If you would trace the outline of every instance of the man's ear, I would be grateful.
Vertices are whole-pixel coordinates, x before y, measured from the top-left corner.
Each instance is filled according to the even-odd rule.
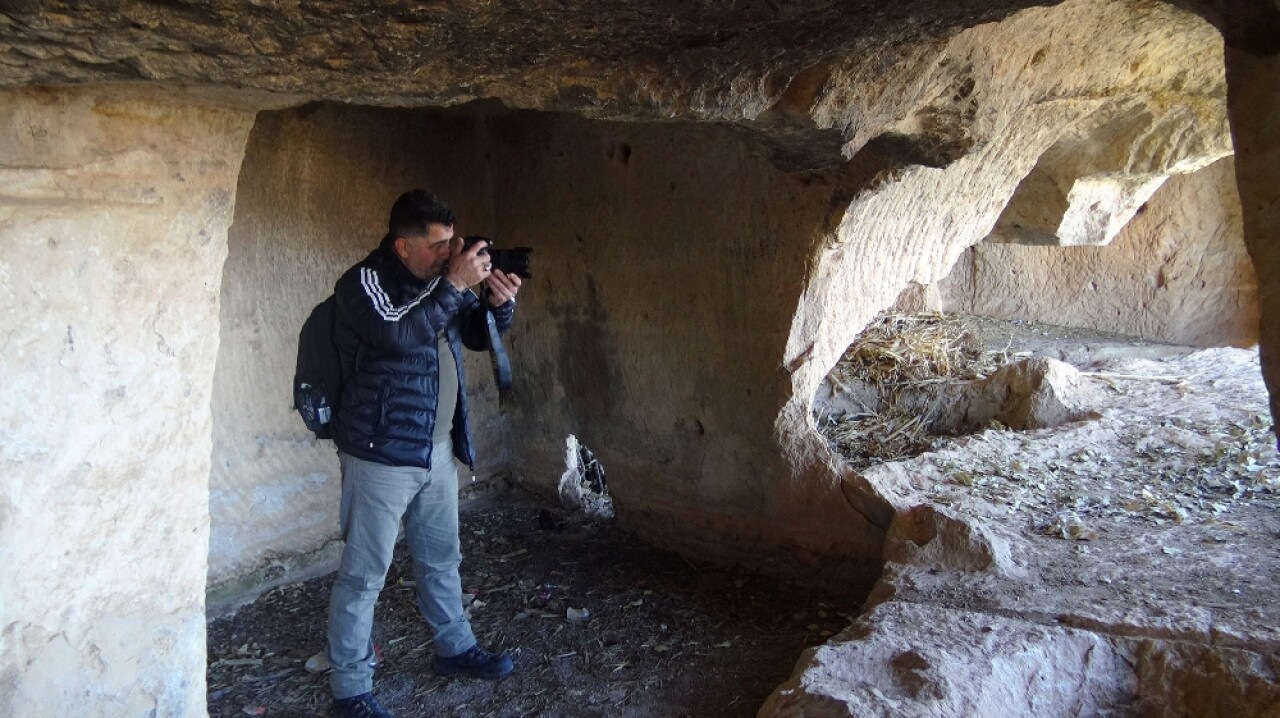
[[[393,241],[393,249],[396,254],[401,260],[405,260],[409,255],[409,251],[408,240],[404,237],[396,237]]]

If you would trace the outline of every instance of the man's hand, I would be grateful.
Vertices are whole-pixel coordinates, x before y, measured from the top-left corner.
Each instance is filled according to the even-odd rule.
[[[485,283],[489,290],[489,303],[494,307],[500,306],[510,300],[514,299],[521,285],[521,279],[518,275],[505,273],[495,269],[485,278]]]
[[[489,258],[485,249],[488,243],[481,241],[450,259],[445,277],[459,292],[476,284],[490,276],[490,267]]]

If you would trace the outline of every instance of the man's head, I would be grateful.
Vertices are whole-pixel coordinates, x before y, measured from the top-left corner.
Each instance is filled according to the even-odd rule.
[[[390,215],[388,238],[391,242],[391,248],[412,274],[420,279],[427,280],[444,272],[453,249],[455,215],[452,209],[439,198],[425,190],[415,189],[401,195],[393,205]]]

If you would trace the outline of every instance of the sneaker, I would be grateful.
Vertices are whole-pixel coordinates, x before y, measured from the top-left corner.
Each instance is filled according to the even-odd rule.
[[[392,714],[385,710],[369,692],[357,696],[341,699],[334,699],[332,713],[333,718],[395,718]]]
[[[464,653],[451,657],[435,656],[433,663],[434,672],[439,675],[461,674],[470,677],[486,679],[498,679],[513,671],[513,662],[508,654],[494,654],[475,645]]]

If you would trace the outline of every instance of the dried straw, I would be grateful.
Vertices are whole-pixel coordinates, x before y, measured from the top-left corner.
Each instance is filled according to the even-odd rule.
[[[983,378],[1006,360],[1006,354],[986,351],[978,328],[963,317],[932,313],[911,314],[884,312],[872,321],[853,343],[829,376],[831,383],[846,387],[862,382],[878,388],[881,396],[881,408],[854,416],[828,417],[819,421],[820,428],[841,453],[857,467],[913,456],[929,448],[934,439],[929,430],[939,412],[945,410],[940,401],[932,401],[925,413],[901,409],[904,403],[919,407],[920,403],[899,401],[908,394],[918,399],[922,393],[931,393],[931,386],[953,381]]]
[[[981,377],[992,368],[978,331],[965,318],[937,313],[907,314],[888,312],[880,315],[863,331],[846,352],[836,368],[845,377],[854,377],[879,386],[892,386]]]

